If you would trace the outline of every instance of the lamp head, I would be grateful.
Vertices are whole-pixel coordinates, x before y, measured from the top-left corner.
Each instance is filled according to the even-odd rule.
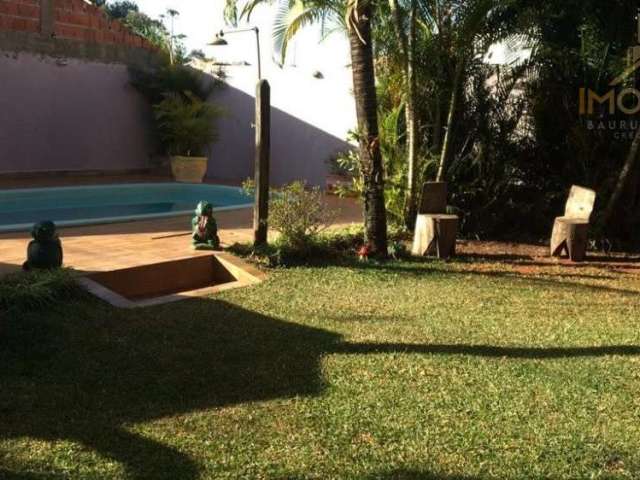
[[[220,32],[216,34],[215,39],[208,45],[215,46],[224,46],[228,45],[228,43],[224,38],[224,33],[225,32],[221,31]]]

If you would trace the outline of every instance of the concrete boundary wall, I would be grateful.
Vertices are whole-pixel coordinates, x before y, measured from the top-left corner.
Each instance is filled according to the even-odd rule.
[[[278,186],[297,180],[305,180],[309,186],[325,187],[329,168],[329,160],[339,153],[354,148],[349,143],[276,107],[272,107],[271,116],[271,183]],[[233,181],[241,181],[253,176],[254,170],[255,140],[255,131],[253,125],[255,114],[255,97],[229,85],[214,90],[210,100],[224,109],[225,114],[218,122],[219,139],[211,148],[208,171],[210,177]]]
[[[130,84],[127,66],[152,67],[160,61],[159,53],[149,42],[129,31],[117,21],[110,20],[102,10],[82,0],[0,0],[0,174],[33,174],[49,172],[97,171],[110,172],[147,170],[152,164],[150,160],[156,149],[150,131],[151,110],[146,101]]]
[[[151,166],[150,159],[155,150],[150,127],[150,108],[145,99],[131,86],[127,66],[119,63],[103,63],[72,58],[56,58],[28,53],[0,52],[0,174],[14,173],[98,170],[105,171],[139,170]]]
[[[130,84],[127,66],[152,67],[160,61],[158,52],[128,32],[123,32],[119,23],[104,19],[104,12],[80,0],[0,0],[0,174],[33,174],[55,172],[106,172],[139,171],[153,167],[157,149],[151,134],[151,109],[145,100]],[[282,110],[272,108],[272,183],[278,185],[301,179],[312,185],[325,186],[328,167],[326,162],[338,152],[351,148],[348,143]],[[254,155],[254,97],[228,85],[213,94],[211,100],[227,113],[218,121],[219,141],[210,148],[209,177],[239,182],[253,175]]]

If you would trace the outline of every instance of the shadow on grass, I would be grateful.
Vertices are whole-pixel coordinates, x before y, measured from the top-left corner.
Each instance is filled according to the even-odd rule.
[[[399,262],[344,262],[336,265],[365,270],[376,271],[386,274],[400,274],[404,276],[423,277],[431,275],[452,276],[464,277],[469,276],[477,276],[489,278],[506,279],[521,282],[525,282],[545,288],[569,289],[576,292],[580,291],[589,292],[603,292],[637,296],[640,292],[636,290],[620,288],[570,281],[566,277],[601,280],[612,279],[616,277],[604,276],[581,275],[568,272],[566,276],[549,275],[544,272],[534,275],[525,274],[515,271],[486,271],[469,269],[452,271],[447,269],[438,268],[432,265],[433,260],[412,258]],[[544,266],[553,266],[551,263]]]
[[[469,262],[509,263],[533,265],[550,265],[550,263],[546,263],[535,260],[535,257],[531,255],[521,254],[495,253],[462,253],[455,256],[456,261]]]
[[[0,478],[3,480],[66,480],[67,477],[62,474],[49,473],[45,474],[41,474],[29,472],[18,472],[6,470],[0,468]]]
[[[322,353],[331,350],[340,337],[328,332],[280,321],[218,301],[196,300],[164,308],[130,312],[120,312],[92,301],[71,306],[66,309],[40,316],[33,314],[12,322],[0,337],[0,439],[26,437],[48,441],[65,440],[77,442],[124,465],[131,477],[138,479],[193,479],[198,477],[199,467],[188,455],[171,446],[138,433],[131,427],[137,423],[200,410],[279,398],[317,394],[324,389],[319,363]],[[0,470],[1,478],[44,478],[40,476]]]
[[[327,354],[407,353],[522,358],[562,358],[611,355],[640,355],[640,346],[615,346],[572,348],[527,348],[461,345],[360,344],[341,343],[339,334],[271,318],[218,300],[196,300],[133,312],[116,310],[95,301],[82,300],[43,315],[31,314],[12,320],[0,334],[0,440],[28,438],[50,441],[73,441],[123,465],[129,477],[137,479],[197,479],[201,470],[197,461],[165,439],[156,440],[135,429],[136,424],[187,413],[251,402],[322,394],[325,386],[321,370],[321,358]],[[54,471],[44,475],[8,471],[0,471],[0,478],[18,479],[65,478]],[[419,472],[390,472],[373,478],[391,479],[442,478]]]
[[[567,270],[569,275],[576,276],[575,272],[589,268],[597,268],[609,271],[628,270],[635,270],[640,269],[640,259],[637,255],[631,256],[591,254],[587,254],[586,261],[578,263],[569,261],[568,258],[556,259],[552,259],[547,257],[546,261],[534,256],[522,254],[480,253],[464,253],[455,257],[455,261],[459,263],[502,263],[515,266],[524,267],[538,267],[543,268],[556,267],[560,267]]]

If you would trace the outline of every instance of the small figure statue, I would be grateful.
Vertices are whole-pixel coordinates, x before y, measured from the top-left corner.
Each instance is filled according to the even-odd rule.
[[[193,227],[192,237],[193,245],[196,250],[218,250],[220,247],[220,241],[218,235],[217,223],[213,216],[213,207],[209,202],[203,201],[198,204],[195,212],[195,216],[192,221],[192,229]]]
[[[61,242],[57,234],[55,224],[51,221],[43,221],[34,225],[31,233],[34,240],[29,243],[27,251],[27,260],[23,265],[23,269],[26,271],[33,269],[48,269],[61,268],[63,261],[63,252]]]

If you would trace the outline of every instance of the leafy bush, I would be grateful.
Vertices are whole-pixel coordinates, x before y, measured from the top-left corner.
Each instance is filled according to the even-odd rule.
[[[142,93],[153,107],[155,133],[165,153],[171,155],[195,156],[203,153],[204,149],[217,138],[214,122],[222,114],[222,110],[206,101],[217,84],[209,80],[198,71],[187,66],[167,64],[151,70],[130,68],[129,72],[132,85]]]
[[[364,234],[363,227],[358,225],[328,232],[323,232],[309,239],[302,245],[294,246],[279,241],[257,249],[251,244],[235,244],[228,248],[231,253],[248,259],[269,268],[288,267],[307,265],[320,265],[352,262],[357,256],[358,252],[364,243]],[[400,258],[407,255],[407,250],[405,244],[407,239],[405,230],[391,228],[389,233],[390,243],[390,250],[392,258]]]
[[[330,225],[335,216],[335,212],[330,209],[324,199],[322,191],[318,187],[308,188],[305,182],[297,181],[278,189],[272,189],[269,205],[269,226],[280,234],[278,244],[287,247],[301,248],[316,238],[318,234]],[[251,194],[255,189],[253,181],[249,180],[244,183],[243,187],[246,192]]]
[[[293,245],[279,241],[256,249],[252,244],[234,244],[227,250],[236,255],[247,258],[268,268],[289,267],[304,265],[313,265],[324,264],[328,262],[337,262],[346,258],[355,256],[358,245],[362,245],[363,237],[362,229],[358,232],[323,233],[307,239],[303,244]]]
[[[407,190],[407,164],[404,149],[405,138],[403,130],[404,110],[399,107],[393,107],[388,110],[380,109],[379,113],[380,121],[380,144],[383,157],[385,173],[385,205],[389,223],[393,226],[404,226],[405,203]],[[336,173],[348,176],[352,184],[337,186],[337,194],[344,197],[364,195],[364,183],[357,150],[349,150],[338,155],[330,166]],[[358,134],[352,131],[349,140],[358,141]],[[420,158],[420,164],[425,163],[424,159]]]
[[[133,10],[129,10],[124,18],[121,19],[122,23],[132,32],[144,38],[157,48],[167,61],[169,61],[170,37],[170,33],[161,21],[150,17],[145,13]]]
[[[143,94],[152,105],[162,102],[167,95],[175,94],[181,96],[186,100],[189,96],[193,96],[205,102],[218,84],[210,81],[198,71],[187,66],[166,64],[153,69],[143,69],[130,67],[129,72],[131,83],[139,92]]]
[[[70,270],[61,269],[48,271],[34,271],[26,273],[17,273],[0,279],[0,314],[7,313],[27,312],[37,310],[41,310],[80,295],[82,291]]]
[[[295,182],[281,189],[270,200],[270,215],[269,220],[272,227],[281,234],[280,241],[283,245],[300,246],[305,244],[311,239],[315,238],[319,232],[328,227],[334,215],[325,202],[321,190],[317,187],[308,190],[304,182]]]
[[[106,14],[112,19],[125,19],[132,12],[139,13],[139,8],[137,4],[130,0],[118,0],[105,5],[104,4]]]
[[[166,96],[164,100],[153,107],[158,136],[166,152],[171,155],[197,156],[218,137],[213,123],[220,113],[219,109],[199,99],[193,95],[187,93],[186,98],[180,95],[172,94]]]

